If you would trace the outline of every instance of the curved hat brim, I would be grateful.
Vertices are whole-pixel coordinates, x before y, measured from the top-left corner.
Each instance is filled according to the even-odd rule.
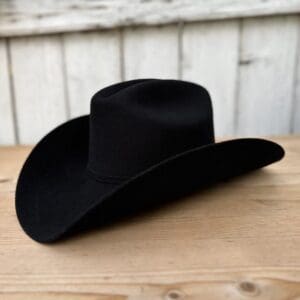
[[[263,167],[282,158],[284,154],[282,147],[273,142],[261,139],[236,139],[204,146],[193,149],[169,158],[151,167],[130,179],[119,184],[99,181],[86,176],[85,170],[88,158],[89,128],[89,116],[84,116],[67,122],[56,128],[41,140],[33,150],[27,159],[20,173],[16,191],[16,210],[19,221],[24,230],[30,237],[39,242],[52,242],[75,230],[108,221],[124,213],[130,213],[147,205],[179,197],[207,185],[245,173],[252,170]]]

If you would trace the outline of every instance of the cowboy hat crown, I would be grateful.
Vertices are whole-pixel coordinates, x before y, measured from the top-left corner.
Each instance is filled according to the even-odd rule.
[[[102,90],[94,95],[91,102],[90,127],[90,138],[88,170],[96,176],[108,180],[124,180],[167,158],[193,148],[212,143],[214,142],[214,137],[211,100],[207,91],[201,86],[186,82],[179,82],[175,80],[142,80],[126,87],[126,83],[120,86],[122,90],[112,91],[112,87]]]

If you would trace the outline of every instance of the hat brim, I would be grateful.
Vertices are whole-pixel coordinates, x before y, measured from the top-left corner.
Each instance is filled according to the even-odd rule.
[[[167,159],[147,169],[130,179],[119,184],[99,181],[86,175],[85,170],[88,157],[89,129],[89,116],[83,116],[67,122],[53,130],[38,143],[27,159],[20,173],[16,191],[16,210],[19,221],[25,232],[33,239],[39,242],[52,242],[59,239],[69,233],[91,225],[100,224],[115,218],[125,213],[131,213],[150,204],[179,197],[207,185],[242,174],[255,169],[260,168],[281,159],[284,154],[282,147],[273,142],[261,139],[236,139],[195,148]]]

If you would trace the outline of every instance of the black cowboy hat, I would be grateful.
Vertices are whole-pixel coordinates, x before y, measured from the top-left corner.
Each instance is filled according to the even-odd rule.
[[[92,97],[90,115],[77,118],[62,124],[47,135],[36,145],[23,166],[17,185],[16,196],[16,208],[18,219],[24,230],[30,237],[39,242],[52,242],[77,229],[82,228],[91,223],[100,223],[126,211],[133,211],[137,207],[142,207],[146,204],[179,197],[206,185],[230,178],[267,165],[281,159],[284,154],[282,147],[273,142],[257,138],[234,139],[215,144],[211,101],[208,92],[201,86],[188,82],[173,80],[144,79],[119,83],[101,90]]]

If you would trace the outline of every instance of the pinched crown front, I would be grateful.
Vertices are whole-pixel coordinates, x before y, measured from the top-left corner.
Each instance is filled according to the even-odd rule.
[[[201,86],[182,81],[149,79],[147,80],[138,80],[125,82],[111,86],[100,91],[92,98],[90,121],[90,140],[88,170],[97,176],[114,180],[125,180],[162,161],[175,155],[194,148],[214,142],[212,111],[210,97],[206,90]]]

